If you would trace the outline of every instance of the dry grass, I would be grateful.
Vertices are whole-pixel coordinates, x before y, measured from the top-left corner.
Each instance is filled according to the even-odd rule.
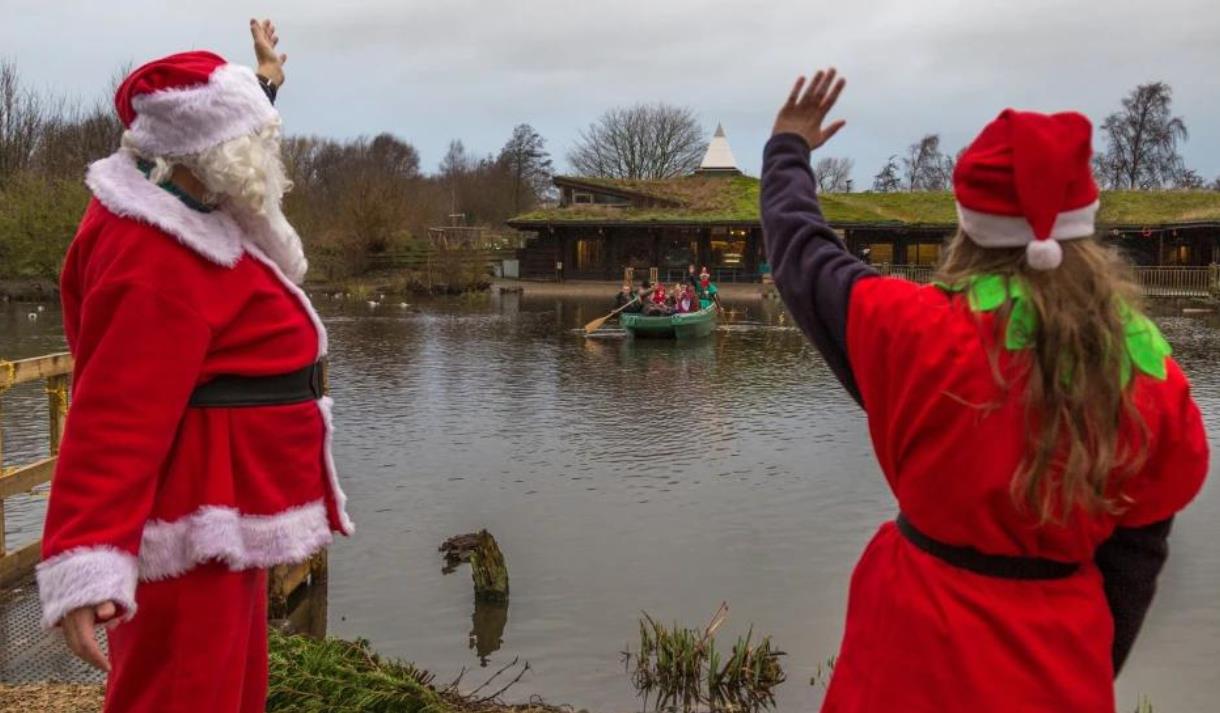
[[[49,683],[35,684],[0,684],[0,713],[95,713],[101,710],[104,698],[104,687],[99,685]]]

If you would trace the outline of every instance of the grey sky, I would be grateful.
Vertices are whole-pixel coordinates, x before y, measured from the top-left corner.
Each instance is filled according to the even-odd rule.
[[[1182,149],[1188,164],[1210,179],[1220,174],[1220,7],[1212,0],[898,0],[730,2],[671,0],[584,2],[577,0],[375,0],[347,3],[275,0],[266,2],[0,1],[0,55],[16,60],[28,81],[64,94],[91,99],[121,63],[142,61],[183,49],[212,49],[235,61],[251,61],[246,22],[250,15],[271,16],[280,28],[289,77],[280,104],[288,132],[347,137],[389,130],[418,147],[426,170],[434,170],[451,138],[459,138],[478,155],[498,151],[515,123],[530,122],[544,135],[559,167],[578,131],[611,105],[661,100],[694,108],[709,133],[722,121],[742,167],[754,174],[775,111],[797,73],[833,62],[850,80],[838,112],[849,124],[824,152],[854,158],[856,184],[863,189],[885,159],[927,132],[940,132],[947,149],[956,151],[1005,106],[1041,110],[1080,109],[1098,123],[1136,83],[1157,79],[1173,84],[1176,112],[1184,117],[1192,135]]]

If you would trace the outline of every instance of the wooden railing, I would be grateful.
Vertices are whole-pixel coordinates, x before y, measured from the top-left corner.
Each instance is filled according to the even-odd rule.
[[[442,260],[456,260],[463,263],[484,263],[488,265],[507,259],[517,259],[517,251],[510,249],[501,250],[481,249],[479,250],[453,250],[447,255],[441,256],[439,251],[433,250],[398,251],[368,255],[370,264],[375,269],[405,269],[426,271],[437,270]]]
[[[0,477],[0,586],[26,574],[40,559],[41,540],[36,540],[10,552],[4,538],[4,501],[13,496],[31,492],[36,487],[50,482],[54,469],[68,406],[69,381],[73,363],[70,354],[61,353],[11,362],[0,360],[0,409],[3,409],[3,394],[15,385],[43,380],[48,401],[49,435],[49,455],[33,462],[5,469]],[[3,455],[3,433],[0,431],[0,463]]]
[[[1220,297],[1220,266],[1214,265],[1207,267],[1135,267],[1137,280],[1147,295],[1163,297]]]
[[[1135,266],[1134,273],[1139,284],[1149,297],[1211,297],[1220,298],[1220,265],[1206,266]],[[935,267],[923,265],[906,265],[874,264],[874,268],[884,275],[898,277],[925,284],[932,280]]]
[[[26,575],[40,561],[41,540],[37,539],[10,552],[4,540],[4,505],[7,498],[31,492],[34,488],[51,482],[68,409],[70,376],[73,368],[73,359],[69,353],[59,353],[18,361],[0,361],[0,418],[3,413],[3,397],[6,391],[17,385],[41,380],[45,382],[49,416],[49,456],[30,463],[0,470],[0,587]],[[325,584],[327,567],[327,552],[323,550],[309,560],[301,563],[273,567],[268,574],[269,614],[272,618],[287,617],[289,609],[289,601],[297,590],[305,584]],[[329,392],[328,368],[323,364],[323,392]],[[3,433],[0,429],[0,463],[3,462]]]

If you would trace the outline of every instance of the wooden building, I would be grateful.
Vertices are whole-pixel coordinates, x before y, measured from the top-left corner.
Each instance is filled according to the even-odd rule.
[[[665,281],[679,279],[690,263],[709,268],[718,282],[757,281],[767,272],[759,213],[759,180],[739,171],[723,130],[718,128],[700,169],[686,177],[650,181],[558,176],[553,180],[561,195],[558,206],[517,216],[508,222],[511,227],[534,234],[520,252],[522,278],[618,280],[627,266],[638,270],[657,267]],[[1220,192],[1206,191],[1104,192],[1098,222],[1104,237],[1117,242],[1137,265],[1204,266],[1220,262]],[[935,264],[945,239],[957,229],[954,197],[948,192],[827,194],[820,197],[824,215],[852,251],[876,264],[927,266]]]

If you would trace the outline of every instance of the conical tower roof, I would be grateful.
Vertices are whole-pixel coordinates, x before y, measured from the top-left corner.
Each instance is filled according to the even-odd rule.
[[[697,172],[708,172],[741,173],[722,126],[719,123],[699,168]]]

